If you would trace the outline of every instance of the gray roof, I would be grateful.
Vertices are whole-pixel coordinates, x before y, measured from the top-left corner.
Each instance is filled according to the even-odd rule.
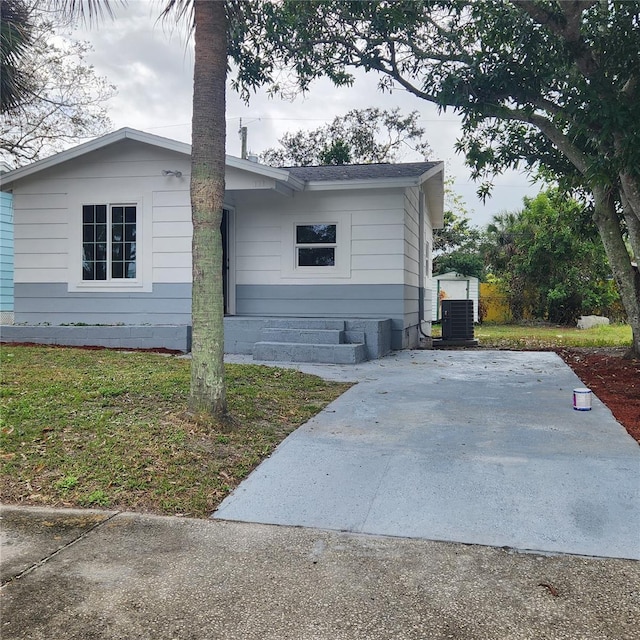
[[[363,180],[419,177],[440,163],[436,162],[415,162],[411,163],[389,164],[333,165],[298,167],[284,167],[292,176],[306,182],[325,181],[332,182],[336,181]]]

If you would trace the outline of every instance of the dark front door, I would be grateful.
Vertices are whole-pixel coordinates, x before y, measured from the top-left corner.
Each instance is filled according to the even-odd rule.
[[[224,208],[222,221],[220,229],[222,241],[222,278],[223,286],[224,310],[225,316],[228,312],[228,285],[229,263],[228,238],[229,238],[228,228],[229,222],[229,211]]]

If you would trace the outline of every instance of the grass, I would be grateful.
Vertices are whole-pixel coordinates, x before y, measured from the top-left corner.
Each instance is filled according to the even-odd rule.
[[[294,429],[312,417],[351,385],[325,381],[293,370],[250,365],[227,365],[228,405],[236,425],[231,430],[214,423],[189,419],[184,412],[189,388],[190,362],[180,358],[149,353],[3,345],[0,351],[2,378],[0,386],[0,474],[4,502],[67,506],[98,507],[208,517],[223,498]]]
[[[474,333],[481,346],[489,348],[516,349],[542,349],[562,347],[629,347],[632,339],[631,327],[627,325],[616,325],[600,326],[583,330],[572,327],[544,324],[532,324],[523,325],[501,325],[483,324],[476,327]],[[434,326],[434,337],[440,337],[440,327]]]

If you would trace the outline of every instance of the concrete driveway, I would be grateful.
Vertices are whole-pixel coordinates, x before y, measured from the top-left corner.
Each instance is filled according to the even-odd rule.
[[[634,559],[640,559],[640,448],[595,396],[591,412],[572,409],[572,389],[583,385],[557,355],[548,352],[466,351],[406,351],[358,366],[309,365],[296,367],[329,378],[358,380],[358,384],[289,437],[222,504],[213,517],[217,519],[310,527],[341,531],[467,543],[543,552]]]

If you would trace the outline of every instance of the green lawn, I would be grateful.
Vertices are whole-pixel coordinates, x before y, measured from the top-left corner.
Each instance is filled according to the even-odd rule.
[[[630,325],[616,325],[600,326],[584,330],[571,327],[542,324],[512,325],[501,325],[483,324],[475,327],[474,335],[479,341],[480,346],[495,348],[530,349],[539,349],[561,347],[627,347],[631,344],[632,334]],[[434,337],[440,337],[440,327],[434,324]]]
[[[0,472],[3,501],[64,506],[103,507],[207,517],[228,493],[297,426],[304,423],[351,385],[328,382],[291,370],[251,365],[227,365],[228,403],[235,425],[232,430],[215,424],[193,421],[184,414],[188,391],[190,360],[151,353],[3,345],[0,351],[2,378],[0,388]]]

